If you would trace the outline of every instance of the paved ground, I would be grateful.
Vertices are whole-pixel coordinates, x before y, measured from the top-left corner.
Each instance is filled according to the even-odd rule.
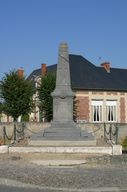
[[[67,155],[63,154],[63,155],[40,154],[34,153],[36,154],[22,154],[0,155],[0,179],[1,177],[0,184],[5,185],[11,180],[17,181],[28,184],[37,185],[43,187],[43,191],[47,192],[54,191],[85,191],[89,189],[94,189],[94,191],[120,191],[127,192],[127,155],[117,156],[93,156],[77,154],[71,155]],[[55,159],[59,160],[70,159],[85,159],[86,163],[81,165],[69,166],[40,166],[30,162],[34,160],[47,160]],[[11,185],[14,183],[12,182],[9,184]],[[5,177],[7,179],[1,179]]]
[[[26,188],[26,187],[24,188],[20,187],[4,186],[0,186],[0,192],[11,192],[9,191],[16,192],[126,192],[126,189],[122,189],[114,187],[110,188],[105,188],[89,189],[75,190],[71,189],[73,190],[67,189],[58,189],[58,190],[54,188],[55,189],[41,188],[43,189],[39,188]]]

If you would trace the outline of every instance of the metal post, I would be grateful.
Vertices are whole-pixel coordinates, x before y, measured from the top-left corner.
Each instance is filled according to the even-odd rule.
[[[5,131],[5,125],[3,128],[3,132],[4,144],[5,145],[6,141],[5,143],[6,138]]]
[[[14,124],[14,143],[16,140],[16,124]]]

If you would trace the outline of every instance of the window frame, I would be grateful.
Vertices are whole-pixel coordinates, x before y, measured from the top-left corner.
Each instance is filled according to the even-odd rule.
[[[103,121],[103,100],[91,100],[91,119],[93,123],[102,123]]]
[[[106,100],[106,122],[117,122],[117,100]]]

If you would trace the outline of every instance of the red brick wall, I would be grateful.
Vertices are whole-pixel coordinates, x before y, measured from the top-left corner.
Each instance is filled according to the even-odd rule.
[[[87,96],[82,97],[78,96],[76,99],[78,100],[77,115],[77,119],[82,120],[90,121],[89,120],[89,97]]]
[[[120,99],[120,121],[121,123],[125,123],[125,99],[126,98],[122,97]]]

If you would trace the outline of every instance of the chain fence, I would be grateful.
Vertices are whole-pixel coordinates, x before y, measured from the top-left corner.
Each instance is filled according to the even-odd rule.
[[[104,138],[107,143],[110,142],[113,144],[118,144],[118,132],[119,130],[118,123],[114,123],[108,124],[104,123]]]
[[[11,136],[9,136],[11,135],[7,133],[7,130],[5,126],[3,128],[3,143],[5,144],[9,144],[7,143],[12,144],[13,144],[18,140],[23,140],[24,138],[24,134],[25,136],[24,132],[25,128],[25,124],[23,123],[19,125],[15,124],[14,125],[13,130]]]
[[[33,131],[29,129],[28,128],[25,124],[26,123],[22,123],[18,124],[14,123],[13,128],[11,133],[7,131],[7,130],[6,126],[3,126],[3,143],[6,144],[13,144],[17,141],[23,140],[27,135],[27,131],[31,133],[32,134],[36,134],[37,132],[38,131]],[[102,131],[104,135],[104,138],[105,142],[109,143],[109,142],[113,144],[118,144],[118,135],[119,127],[117,123],[104,123],[99,126],[94,130],[89,133],[93,133],[93,134],[98,132],[102,130],[105,130],[103,131]]]

